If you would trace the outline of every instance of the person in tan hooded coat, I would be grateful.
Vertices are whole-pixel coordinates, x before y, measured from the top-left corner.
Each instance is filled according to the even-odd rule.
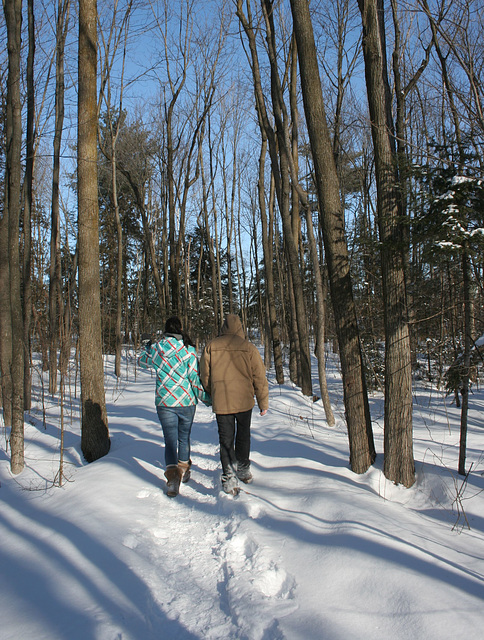
[[[225,319],[220,336],[208,343],[202,354],[200,362],[200,377],[202,384],[211,397],[213,410],[216,415],[219,436],[222,471],[222,485],[225,492],[235,494],[238,490],[237,478],[246,483],[253,481],[250,466],[250,430],[252,410],[255,404],[254,395],[257,400],[261,415],[266,415],[268,408],[268,386],[265,367],[257,348],[246,337],[238,315],[228,314]]]

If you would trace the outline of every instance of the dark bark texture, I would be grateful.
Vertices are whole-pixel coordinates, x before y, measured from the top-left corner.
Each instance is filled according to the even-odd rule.
[[[99,245],[99,220],[97,170],[97,102],[96,98],[97,10],[96,0],[79,0],[79,73],[78,96],[78,217],[79,253],[79,328],[82,413],[81,448],[87,462],[92,462],[108,453],[110,445],[105,399],[102,348],[100,298]]]
[[[320,208],[322,230],[330,283],[330,288],[339,346],[343,381],[345,409],[349,440],[351,469],[357,473],[364,473],[374,461],[375,453],[368,401],[364,376],[356,314],[349,269],[349,264],[340,194],[339,184],[325,112],[313,31],[307,0],[290,0],[297,43],[303,100],[315,170],[316,184]]]

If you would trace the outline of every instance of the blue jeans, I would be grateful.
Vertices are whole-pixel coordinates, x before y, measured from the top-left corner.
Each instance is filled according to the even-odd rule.
[[[180,461],[188,461],[190,458],[190,434],[196,408],[196,404],[189,406],[179,406],[175,407],[157,406],[157,412],[164,436],[165,444],[165,465],[175,465]]]

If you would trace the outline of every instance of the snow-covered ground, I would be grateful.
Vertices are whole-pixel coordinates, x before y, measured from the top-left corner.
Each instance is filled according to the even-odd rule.
[[[371,397],[372,418],[378,453],[377,463],[362,477],[349,471],[340,379],[336,367],[329,368],[329,384],[338,424],[328,429],[320,402],[313,403],[289,383],[279,388],[269,373],[271,409],[264,418],[253,412],[252,458],[255,481],[235,499],[221,493],[216,424],[210,409],[199,404],[192,433],[193,477],[174,500],[163,493],[163,441],[154,407],[154,380],[149,372],[129,368],[117,386],[108,362],[106,384],[112,448],[108,456],[88,466],[81,458],[77,404],[68,402],[65,409],[65,483],[53,487],[59,465],[59,408],[51,398],[46,400],[47,417],[45,430],[39,403],[26,424],[26,469],[17,477],[11,476],[4,437],[0,452],[0,640],[158,640],[162,639],[331,640],[439,640],[484,638],[484,392],[476,389],[471,397],[467,464],[473,464],[467,484],[457,475],[459,412],[439,391],[416,387],[414,401],[416,484],[409,490],[392,485],[382,475],[382,397]]]

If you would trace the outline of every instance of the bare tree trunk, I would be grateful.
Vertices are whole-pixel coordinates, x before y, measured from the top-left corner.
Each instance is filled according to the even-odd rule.
[[[235,270],[237,278],[238,288],[238,305],[240,310],[246,312],[246,283],[245,274],[244,251],[242,245],[240,198],[241,180],[238,181],[239,193],[239,204],[237,212],[237,237],[234,242]],[[238,240],[238,246],[237,243],[237,238]]]
[[[276,280],[279,291],[279,298],[281,306],[280,322],[281,324],[281,346],[289,342],[289,331],[287,325],[287,301],[284,292],[286,291],[285,286],[285,281],[280,253],[281,244],[281,240],[274,213],[274,209],[275,193],[273,177],[271,173],[271,180],[270,193],[268,205],[268,209],[269,215],[268,224],[271,228],[271,232],[274,236],[274,240],[272,244],[274,252],[274,264],[276,271]],[[276,284],[275,291],[276,293]]]
[[[405,106],[407,95],[416,85],[428,64],[430,57],[430,53],[434,43],[433,38],[425,51],[425,56],[420,66],[415,74],[404,87],[401,66],[401,56],[402,38],[398,14],[398,0],[391,0],[394,29],[394,38],[395,44],[392,58],[393,62],[393,71],[395,86],[394,90],[396,105],[396,140],[399,178],[400,182],[400,197],[403,217],[408,221],[408,215],[405,196],[408,190],[408,175],[406,154],[407,150],[406,135],[406,121]],[[412,301],[412,288],[406,285],[407,299],[407,305],[409,316],[409,325],[412,365],[417,365],[417,352],[413,318],[415,308]],[[404,236],[404,264],[406,283],[409,279],[410,227],[412,226],[408,223],[401,226]]]
[[[64,50],[68,24],[70,0],[58,0],[56,31],[56,82],[55,105],[55,127],[53,147],[53,167],[52,188],[51,221],[50,262],[49,275],[49,393],[55,394],[57,389],[58,351],[59,339],[59,324],[62,311],[59,305],[62,303],[61,290],[60,224],[59,201],[60,154],[64,117]]]
[[[318,251],[313,229],[312,214],[310,207],[306,206],[304,210],[306,221],[308,241],[313,273],[315,281],[316,307],[316,343],[315,348],[318,365],[318,374],[320,386],[321,397],[328,425],[334,426],[335,420],[331,406],[327,385],[325,355],[325,303],[324,290]],[[293,35],[292,47],[290,93],[291,112],[292,118],[293,153],[295,174],[298,175],[298,123],[299,117],[297,105],[297,45]],[[293,201],[299,208],[299,196],[295,183],[293,189]]]
[[[180,7],[186,6],[185,24],[181,14],[178,27],[179,40],[176,44],[180,54],[176,68],[176,74],[174,79],[170,64],[172,57],[170,53],[170,44],[168,40],[168,8],[170,3],[164,0],[165,19],[160,28],[165,50],[165,60],[168,83],[171,95],[167,101],[165,113],[166,127],[166,149],[168,193],[168,217],[169,225],[168,236],[169,254],[170,312],[179,315],[180,291],[180,266],[177,262],[177,246],[175,188],[174,166],[175,154],[175,145],[173,137],[173,117],[176,104],[186,81],[190,52],[190,47],[192,32],[191,3],[181,4]]]
[[[301,367],[300,360],[300,349],[296,318],[296,303],[294,293],[294,286],[292,276],[292,272],[289,268],[285,274],[285,282],[288,299],[289,317],[288,333],[289,341],[289,368],[290,380],[297,385],[300,378],[300,371]],[[282,255],[285,261],[287,261],[287,252],[284,242],[284,250]]]
[[[121,334],[122,314],[122,288],[123,266],[123,232],[119,209],[117,190],[117,179],[115,147],[115,141],[112,137],[112,159],[111,163],[112,173],[113,202],[114,206],[117,237],[117,262],[116,285],[116,323],[115,346],[115,374],[117,378],[121,378],[121,358],[122,338]]]
[[[462,395],[460,437],[458,473],[463,476],[467,475],[465,467],[466,459],[467,430],[468,424],[469,375],[470,369],[470,353],[472,340],[471,329],[471,302],[470,279],[470,261],[466,248],[464,248],[462,258],[463,287],[464,301],[464,351],[463,358]]]
[[[175,93],[169,106],[167,113],[167,146],[166,150],[167,156],[168,203],[168,209],[169,227],[168,234],[169,256],[169,270],[170,292],[169,308],[171,314],[178,315],[179,311],[180,286],[179,269],[176,258],[177,248],[176,219],[175,202],[174,175],[174,149],[172,127],[172,118],[174,106],[179,93]]]
[[[363,26],[363,48],[368,98],[375,158],[378,222],[381,248],[385,333],[385,449],[384,472],[386,477],[396,483],[409,487],[415,482],[415,471],[413,458],[412,423],[411,354],[406,302],[403,234],[400,221],[402,213],[399,195],[398,169],[392,117],[390,88],[387,75],[384,26],[379,17],[383,15],[382,0],[359,0]]]
[[[434,44],[441,68],[444,85],[448,99],[451,114],[454,125],[454,129],[461,162],[463,162],[463,144],[460,123],[460,118],[455,100],[455,94],[452,82],[447,67],[447,57],[441,49],[439,40],[438,25],[432,17],[427,0],[420,1],[429,20]]]
[[[277,384],[284,384],[284,378],[283,363],[279,328],[276,310],[273,271],[273,231],[272,218],[268,226],[265,198],[264,180],[265,170],[265,160],[267,149],[267,137],[263,134],[259,163],[259,170],[258,191],[262,230],[262,236],[266,289],[266,294],[268,305],[270,335],[272,342],[272,347],[274,358],[274,362]]]
[[[207,243],[209,254],[209,259],[211,271],[212,297],[214,320],[214,324],[213,331],[214,335],[218,335],[223,319],[219,317],[218,310],[219,306],[217,280],[217,272],[215,254],[213,244],[213,240],[210,232],[210,228],[208,206],[208,191],[206,183],[205,173],[203,161],[203,157],[201,157],[202,200],[202,205],[204,225],[204,232],[206,235]]]
[[[338,178],[326,119],[308,0],[290,0],[297,43],[303,100],[315,169],[316,184],[320,208],[323,237],[329,275],[332,301],[338,339],[342,372],[346,417],[348,430],[351,468],[355,473],[364,473],[376,458],[364,375],[356,313],[353,297]]]
[[[186,303],[189,295],[190,295],[188,282],[184,295],[185,304],[181,305],[180,273],[183,269],[182,265],[183,263],[182,257],[185,246],[185,232],[186,214],[188,198],[191,187],[197,182],[200,174],[200,160],[202,152],[202,145],[203,137],[199,133],[205,129],[205,121],[211,106],[214,93],[214,88],[212,82],[206,92],[204,100],[204,108],[197,121],[191,140],[189,147],[184,159],[185,171],[185,176],[183,182],[183,189],[180,188],[181,194],[179,198],[179,221],[178,236],[175,243],[175,258],[174,263],[178,272],[177,276],[178,282],[178,314],[180,315],[183,310],[186,314]],[[194,154],[195,156],[195,168],[192,176],[192,167]]]
[[[24,469],[24,336],[23,315],[21,299],[21,286],[19,232],[21,197],[21,104],[20,87],[21,75],[20,70],[21,44],[22,0],[13,0],[3,4],[7,31],[8,62],[6,137],[7,156],[6,161],[5,192],[5,213],[8,212],[8,252],[10,283],[11,343],[12,356],[10,368],[12,390],[11,397],[11,430],[10,434],[11,470],[16,475]]]
[[[3,417],[5,427],[11,427],[12,421],[12,380],[11,375],[12,353],[12,333],[10,299],[10,279],[9,248],[8,241],[9,219],[7,202],[5,193],[5,205],[3,208],[3,214],[0,220],[0,354],[1,374]]]
[[[228,287],[228,312],[233,315],[234,311],[233,280],[232,271],[233,273],[232,261],[232,241],[234,234],[234,209],[237,175],[238,170],[237,153],[237,132],[236,130],[233,142],[232,173],[230,205],[229,207],[227,193],[228,189],[225,156],[224,152],[224,162],[222,168],[223,173],[224,195],[224,202],[226,225],[227,263]],[[237,254],[237,248],[234,253]]]
[[[272,171],[275,181],[276,192],[282,221],[287,258],[292,278],[298,338],[299,342],[300,368],[299,384],[304,395],[312,396],[311,366],[309,348],[309,338],[303,289],[303,282],[299,264],[298,245],[293,230],[290,207],[289,151],[286,144],[287,122],[285,127],[282,120],[282,94],[275,55],[274,31],[272,21],[272,6],[269,0],[261,0],[267,26],[271,66],[271,84],[272,106],[276,124],[275,130],[271,125],[268,117],[262,85],[255,36],[250,15],[246,17],[242,8],[242,0],[237,0],[237,15],[248,38],[255,95],[260,127],[264,129],[268,140]]]
[[[61,338],[59,368],[65,380],[67,375],[72,341],[72,313],[73,301],[76,288],[78,257],[78,249],[76,244],[74,256],[69,266],[67,282],[66,284],[67,288],[65,300],[63,307],[63,314],[61,328]],[[66,256],[70,256],[69,243],[69,234],[66,228],[65,246]]]
[[[82,420],[81,429],[81,448],[87,462],[91,462],[107,454],[110,447],[107,414],[105,400],[102,349],[100,296],[98,180],[97,173],[97,101],[96,97],[97,21],[97,0],[79,0],[79,11],[78,136],[78,218],[79,250],[79,326]]]
[[[295,320],[297,332],[298,382],[304,395],[312,396],[312,384],[308,326],[302,274],[301,274],[299,249],[300,225],[299,206],[292,199],[292,212],[291,208],[291,193],[295,193],[290,184],[291,163],[295,163],[289,143],[288,123],[285,110],[276,57],[276,47],[271,0],[262,0],[268,34],[267,38],[271,68],[271,91],[273,112],[276,124],[275,131],[276,137],[269,136],[272,170],[278,172],[276,179],[276,189],[282,221],[286,252],[291,272],[295,305]],[[267,133],[268,121],[265,117],[265,128]],[[280,157],[277,163],[277,152]],[[292,124],[297,127],[297,122]]]
[[[248,305],[249,304],[248,299],[249,297],[248,292],[246,272],[245,262],[243,258],[244,254],[242,244],[241,217],[239,208],[237,222],[237,233],[239,246],[238,254],[241,258],[237,260],[237,277],[239,285],[239,295],[241,313],[243,326],[247,327]],[[243,286],[240,286],[241,282]]]
[[[308,240],[313,268],[313,273],[315,278],[316,292],[316,343],[315,348],[318,365],[318,369],[321,397],[328,425],[334,426],[335,420],[330,401],[327,383],[325,360],[325,320],[326,316],[325,307],[325,299],[323,282],[316,243],[311,216],[311,212],[306,209],[306,216]]]
[[[125,176],[128,181],[135,196],[136,203],[141,216],[144,235],[144,242],[146,255],[150,262],[154,283],[158,298],[158,302],[160,309],[164,309],[165,301],[165,297],[158,266],[156,253],[145,204],[145,189],[144,185],[140,188],[128,169],[117,164],[117,169]]]
[[[260,331],[260,336],[261,342],[264,342],[265,327],[264,316],[264,301],[268,298],[262,294],[261,271],[259,267],[260,263],[259,252],[260,241],[258,236],[257,213],[257,209],[252,198],[251,199],[252,225],[250,257],[253,251],[254,258],[250,259],[251,273],[255,270],[255,276],[257,296],[257,318]],[[248,328],[247,317],[247,296],[244,296],[244,313],[245,317],[242,324]]]
[[[117,36],[113,39],[107,39],[103,38],[104,52],[104,62],[101,73],[101,96],[106,104],[106,115],[110,136],[110,148],[109,159],[111,167],[111,179],[117,243],[116,266],[116,289],[115,293],[116,307],[115,334],[115,374],[117,378],[121,378],[121,361],[122,339],[121,332],[123,303],[122,294],[124,249],[123,244],[123,230],[119,207],[117,186],[118,182],[116,155],[116,148],[121,126],[124,121],[123,112],[124,78],[126,54],[126,44],[128,36],[129,20],[132,8],[132,0],[128,1]],[[113,109],[111,101],[111,72],[118,46],[123,40],[120,36],[124,33],[124,45],[122,57],[119,101],[117,117],[113,118]],[[116,18],[117,12],[114,8],[111,26],[111,34],[116,28]]]
[[[211,136],[210,123],[209,120],[209,132],[208,137],[210,177],[210,187],[212,206],[213,228],[213,233],[212,244],[214,253],[216,268],[216,280],[212,280],[212,286],[217,288],[218,310],[218,314],[220,325],[222,325],[224,318],[224,306],[222,286],[221,275],[221,250],[219,238],[218,221],[218,207],[215,186],[214,154],[213,143]]]
[[[184,310],[184,314],[182,320],[182,327],[183,325],[190,336],[192,333],[192,322],[193,300],[190,278],[191,250],[192,238],[189,238],[185,253],[183,276],[183,283],[186,293],[186,302]]]
[[[23,312],[24,334],[24,410],[29,411],[31,407],[31,342],[30,338],[32,309],[31,247],[32,231],[33,183],[34,153],[34,128],[35,106],[34,71],[35,43],[35,30],[33,0],[28,0],[28,32],[29,46],[27,64],[27,116],[26,149],[25,192],[25,201],[23,218],[24,236],[23,277]]]

